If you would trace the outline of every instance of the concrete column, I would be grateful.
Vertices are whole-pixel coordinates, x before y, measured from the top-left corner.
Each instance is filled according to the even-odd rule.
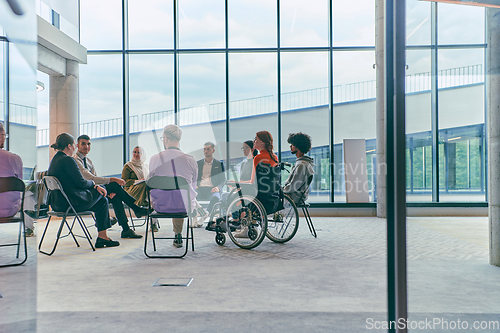
[[[486,53],[487,65],[486,69],[488,117],[488,177],[489,227],[490,245],[490,264],[500,266],[500,74],[500,10],[491,8],[487,8],[487,44]]]
[[[386,181],[386,171],[385,130],[385,109],[384,58],[384,0],[376,0],[376,38],[375,42],[376,46],[376,105],[376,129],[377,175],[377,217],[382,218],[386,218],[386,212],[387,208],[386,201],[386,192],[387,188]]]
[[[79,120],[78,101],[79,79],[79,64],[75,61],[66,59],[66,76],[50,76],[49,108],[50,118],[49,130],[50,144],[54,143],[58,135],[64,132],[71,134],[76,138],[79,130],[78,125]],[[51,148],[50,153],[50,159],[56,153]]]

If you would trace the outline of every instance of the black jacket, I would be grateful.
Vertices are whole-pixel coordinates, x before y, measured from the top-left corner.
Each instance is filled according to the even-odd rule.
[[[213,159],[212,167],[211,172],[211,181],[213,186],[220,188],[221,190],[224,185],[226,179],[225,176],[223,163],[219,160]],[[203,173],[204,159],[200,159],[202,160],[197,161],[198,168],[198,172],[197,185],[199,188]]]
[[[46,175],[56,177],[62,185],[64,191],[72,204],[77,210],[88,209],[93,203],[93,195],[92,191],[98,192],[94,188],[94,183],[90,180],[85,180],[82,175],[74,158],[60,151],[55,155],[50,163],[50,165]],[[54,210],[59,211],[64,211],[68,206],[67,202],[63,196],[59,191],[51,193],[49,200],[50,205],[52,205]]]

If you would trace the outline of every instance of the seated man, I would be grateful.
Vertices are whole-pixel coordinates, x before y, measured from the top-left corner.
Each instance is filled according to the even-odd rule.
[[[302,202],[306,201],[310,189],[307,186],[307,181],[310,175],[314,175],[314,160],[310,157],[305,155],[311,148],[311,138],[309,135],[301,133],[290,133],[287,141],[290,145],[291,153],[296,155],[297,159],[285,184],[283,189],[284,193],[288,194],[293,201],[298,205]]]
[[[167,177],[179,176],[185,178],[190,186],[190,203],[186,202],[187,195],[184,195],[185,191],[178,190],[168,191],[164,191],[156,189],[151,190],[150,194],[152,207],[159,213],[184,213],[189,209],[194,210],[198,208],[198,204],[196,200],[197,193],[193,190],[196,184],[198,168],[196,162],[192,156],[186,154],[179,149],[179,145],[182,135],[182,131],[180,127],[174,124],[165,126],[162,138],[165,150],[151,157],[149,165],[149,174],[148,179],[157,176],[169,176]],[[175,234],[173,245],[179,248],[183,246],[183,242],[181,234],[183,227],[184,218],[173,218],[173,230]]]
[[[212,157],[215,151],[213,142],[206,142],[204,145],[204,154],[205,158],[197,161],[198,170],[197,185],[198,200],[210,200],[208,208],[209,213],[212,209],[214,204],[219,200],[221,192],[225,182],[225,178],[224,167],[221,161],[220,161]]]
[[[137,234],[129,227],[123,204],[124,202],[134,211],[135,215],[139,218],[147,214],[147,209],[139,207],[135,203],[135,199],[126,192],[122,187],[126,183],[123,179],[112,177],[98,177],[92,162],[86,155],[90,152],[91,146],[90,137],[84,134],[78,137],[77,144],[77,148],[78,150],[74,157],[83,176],[87,180],[93,180],[95,184],[104,186],[108,194],[109,200],[113,205],[114,212],[122,229],[121,238],[140,238],[143,236]]]
[[[16,177],[22,180],[23,178],[23,168],[22,159],[17,155],[8,151],[3,149],[5,145],[5,141],[7,137],[3,123],[0,123],[0,177]],[[22,198],[19,192],[5,192],[0,194],[0,217],[10,217],[15,215],[20,209]],[[33,219],[25,213],[24,217],[26,230],[26,236],[30,237],[34,236],[34,226]],[[24,209],[33,209],[35,202],[33,193],[29,192],[25,192],[25,200]]]

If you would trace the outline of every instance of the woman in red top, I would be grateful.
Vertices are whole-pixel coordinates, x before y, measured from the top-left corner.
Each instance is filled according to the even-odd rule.
[[[271,134],[267,131],[261,131],[256,133],[256,136],[254,140],[254,149],[259,150],[259,154],[254,157],[253,164],[253,169],[251,179],[248,181],[240,181],[240,183],[255,183],[256,181],[255,177],[256,169],[257,165],[261,162],[269,164],[273,167],[278,165],[278,159],[276,155],[273,151],[273,138]]]

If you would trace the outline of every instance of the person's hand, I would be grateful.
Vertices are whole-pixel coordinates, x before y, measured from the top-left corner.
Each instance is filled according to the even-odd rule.
[[[110,182],[115,182],[119,184],[120,186],[124,186],[126,182],[124,182],[126,181],[120,178],[112,177],[110,178]]]
[[[213,189],[212,187],[211,193],[220,192],[220,189],[218,187],[214,187]]]
[[[108,197],[111,199],[117,194],[115,193],[109,193]]]
[[[98,185],[95,185],[95,188],[98,192],[99,193],[104,196],[108,195],[107,194],[107,192],[105,188]]]

